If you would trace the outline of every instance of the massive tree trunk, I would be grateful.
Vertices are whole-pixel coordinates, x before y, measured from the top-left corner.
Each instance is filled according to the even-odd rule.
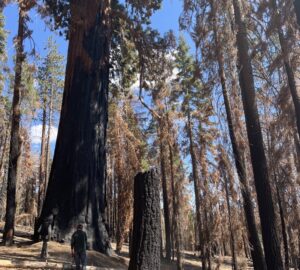
[[[294,71],[291,64],[289,50],[289,46],[285,37],[283,31],[281,23],[281,16],[279,12],[277,4],[277,0],[271,0],[273,12],[274,12],[274,18],[276,26],[280,44],[282,53],[283,56],[285,69],[289,87],[292,98],[294,104],[296,121],[299,138],[300,138],[300,91],[297,86]]]
[[[170,215],[169,205],[168,192],[167,185],[166,166],[165,145],[166,141],[164,137],[164,126],[163,119],[159,119],[159,132],[160,154],[161,176],[162,185],[163,205],[164,215],[166,246],[165,245],[166,253],[166,260],[170,261],[171,259],[171,236]]]
[[[160,268],[161,227],[160,212],[159,178],[155,168],[150,171],[145,173],[140,173],[135,177],[134,188],[134,221],[133,225],[132,248],[129,266],[128,270],[145,270],[152,269],[159,270]]]
[[[241,152],[238,145],[237,138],[233,123],[233,119],[228,94],[226,82],[226,77],[224,67],[224,59],[221,46],[219,39],[217,29],[215,24],[214,29],[216,44],[217,57],[219,73],[220,80],[221,84],[225,107],[227,119],[228,128],[231,141],[232,148],[235,160],[235,164],[240,183],[241,183],[241,191],[243,199],[243,206],[247,224],[248,234],[249,241],[252,247],[251,252],[253,264],[255,270],[266,270],[266,265],[261,244],[259,239],[258,232],[255,220],[253,204],[251,199],[251,195],[249,189],[249,185],[247,179],[247,174],[245,165],[245,161]]]
[[[110,0],[81,0],[71,2],[70,37],[66,73],[66,77],[58,136],[46,196],[39,223],[56,209],[58,213],[55,219],[55,224],[59,239],[69,240],[78,223],[83,224],[84,230],[87,231],[88,239],[91,248],[104,252],[109,252],[108,237],[103,221],[105,205],[105,178],[106,156],[105,150],[108,115],[109,54],[110,42]]]
[[[5,245],[11,245],[13,242],[16,207],[16,188],[18,171],[18,167],[20,159],[22,141],[20,135],[20,128],[21,114],[20,110],[21,94],[22,69],[22,65],[24,61],[24,44],[23,46],[25,35],[25,21],[26,11],[22,8],[20,3],[19,10],[18,33],[17,37],[16,50],[16,64],[15,71],[14,90],[12,108],[11,138],[10,139],[9,165],[8,169],[7,192],[6,211],[5,224],[3,236],[3,241]]]
[[[247,36],[247,32],[246,25],[242,17],[239,0],[233,0],[233,3],[237,28],[237,43],[239,64],[239,76],[246,122],[247,131],[251,156],[259,210],[262,229],[263,242],[264,246],[266,262],[268,269],[277,270],[282,270],[283,266],[278,237],[278,233],[276,227],[276,219],[274,207],[272,199],[272,192],[269,177],[267,162],[265,154],[263,139],[259,119],[258,111],[256,101],[253,73],[249,51],[249,42]]]
[[[197,165],[196,153],[195,152],[193,137],[192,125],[191,121],[190,108],[188,108],[188,117],[187,126],[189,141],[189,150],[191,158],[192,164],[192,173],[194,185],[195,198],[196,210],[196,218],[198,230],[199,231],[195,230],[198,232],[199,244],[201,253],[202,263],[202,270],[206,270],[207,266],[206,265],[206,259],[204,255],[205,254],[204,247],[204,242],[202,230],[202,221],[201,212],[200,199],[201,193],[200,195],[199,178],[200,180]]]

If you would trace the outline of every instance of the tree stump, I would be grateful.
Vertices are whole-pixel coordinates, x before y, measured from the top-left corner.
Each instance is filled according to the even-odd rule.
[[[160,194],[159,192],[160,182],[156,168],[144,173],[138,173],[134,181],[134,217],[133,224],[132,249],[130,259],[129,270],[159,270],[160,268],[161,229],[160,206]]]

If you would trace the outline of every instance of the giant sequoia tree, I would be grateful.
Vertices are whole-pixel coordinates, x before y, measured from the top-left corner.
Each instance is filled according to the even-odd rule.
[[[69,23],[69,44],[64,95],[56,147],[45,200],[41,215],[40,221],[50,215],[53,209],[57,209],[56,226],[60,238],[69,239],[71,234],[77,223],[82,223],[89,236],[90,247],[107,253],[107,233],[103,223],[105,183],[105,149],[107,118],[107,109],[109,69],[110,25],[109,15],[110,11],[110,0],[101,1],[83,0],[81,1],[72,1],[69,5],[70,14]],[[54,6],[54,11],[56,12],[58,7]]]

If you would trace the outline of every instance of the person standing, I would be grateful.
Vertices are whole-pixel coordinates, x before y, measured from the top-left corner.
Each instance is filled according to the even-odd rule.
[[[51,215],[44,219],[38,231],[40,235],[43,242],[41,253],[40,257],[42,258],[40,259],[46,259],[47,261],[48,255],[48,242],[51,238],[52,229],[53,223],[53,216],[51,213]]]
[[[73,234],[71,240],[71,247],[72,257],[74,257],[75,262],[76,266],[76,270],[86,269],[86,258],[87,240],[87,236],[85,232],[83,231],[83,227],[80,223],[77,227],[77,229]]]

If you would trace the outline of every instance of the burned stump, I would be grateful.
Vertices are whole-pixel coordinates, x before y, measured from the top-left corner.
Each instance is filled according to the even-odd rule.
[[[160,181],[157,173],[155,169],[149,171],[144,173],[138,173],[134,181],[134,216],[133,225],[132,248],[130,259],[129,270],[155,270],[160,270],[161,229],[160,210],[160,197],[159,193]]]

